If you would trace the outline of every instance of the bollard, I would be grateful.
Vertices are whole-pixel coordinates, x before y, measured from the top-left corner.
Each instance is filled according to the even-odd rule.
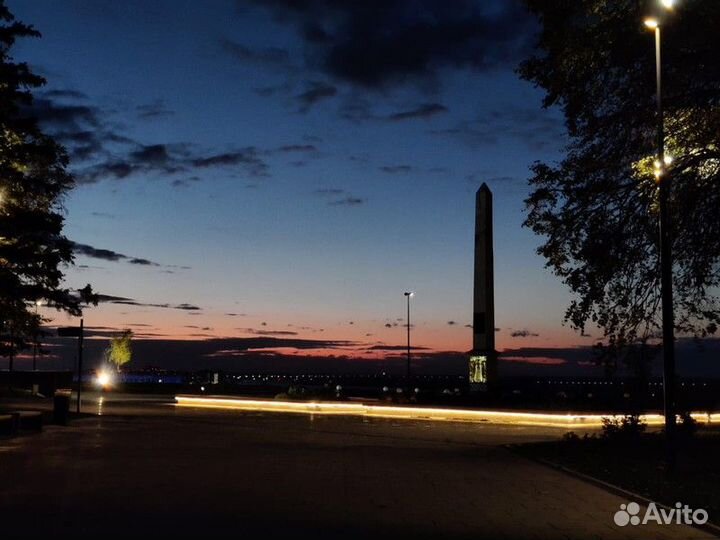
[[[67,425],[69,416],[70,398],[70,390],[56,390],[54,394],[53,409],[53,423],[61,425]]]

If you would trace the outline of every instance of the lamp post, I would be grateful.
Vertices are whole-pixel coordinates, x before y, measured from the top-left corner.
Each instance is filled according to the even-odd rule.
[[[405,292],[404,295],[407,300],[407,358],[406,375],[409,381],[411,373],[411,356],[410,333],[410,298],[414,296],[414,292]]]
[[[668,206],[671,187],[671,179],[666,166],[671,162],[665,155],[664,132],[664,115],[662,99],[661,27],[660,20],[655,18],[648,18],[644,22],[649,29],[653,30],[655,35],[657,122],[657,155],[654,165],[659,194],[659,227],[662,329],[663,341],[663,386],[665,429],[667,449],[667,463],[669,471],[674,468],[675,462],[674,436],[676,423],[675,408],[675,357],[672,276],[672,244],[670,216]],[[674,6],[674,0],[659,0],[663,7],[670,11]]]
[[[38,348],[38,335],[37,330],[34,337],[33,352],[33,371],[36,371],[36,360]],[[38,307],[44,304],[42,300],[35,300],[35,314],[37,317],[38,311]]]

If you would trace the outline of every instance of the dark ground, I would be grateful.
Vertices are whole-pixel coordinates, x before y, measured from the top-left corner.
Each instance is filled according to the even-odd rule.
[[[501,445],[557,440],[564,431],[550,428],[439,422],[179,409],[157,398],[108,394],[101,403],[95,395],[83,409],[92,415],[73,421],[69,427],[47,426],[43,433],[0,440],[0,538],[130,538],[134,537],[259,538],[549,538],[655,538],[708,538],[706,533],[683,526],[616,527],[612,518],[624,498],[510,452]]]
[[[517,449],[521,454],[540,459],[575,470],[639,494],[649,499],[671,506],[678,502],[697,508],[705,508],[713,521],[720,517],[720,430],[714,428],[701,428],[694,437],[679,437],[677,443],[677,465],[673,474],[669,475],[665,473],[666,446],[661,433],[649,433],[630,441],[611,441],[594,438],[584,440],[556,441],[524,445]]]

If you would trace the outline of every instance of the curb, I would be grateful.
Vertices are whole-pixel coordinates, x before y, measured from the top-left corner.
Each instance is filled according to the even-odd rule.
[[[663,504],[621,487],[558,464],[542,458],[536,458],[528,456],[518,451],[519,445],[508,444],[502,446],[516,455],[528,460],[562,472],[568,475],[605,490],[616,495],[625,497],[626,499],[644,503],[646,507],[651,503],[666,510],[672,510],[672,508]],[[714,537],[720,538],[720,526],[714,524],[708,521],[707,523],[702,525],[696,524],[687,525],[710,534]]]

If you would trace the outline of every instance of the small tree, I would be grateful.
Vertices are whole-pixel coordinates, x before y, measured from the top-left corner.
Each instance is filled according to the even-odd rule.
[[[123,366],[131,361],[132,357],[131,340],[133,336],[133,332],[127,328],[119,335],[111,339],[110,343],[105,352],[105,355],[108,362],[114,365],[117,371],[120,371]]]

